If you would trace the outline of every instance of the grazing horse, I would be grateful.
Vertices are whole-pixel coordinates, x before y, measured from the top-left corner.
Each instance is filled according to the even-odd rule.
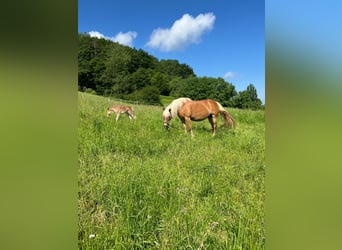
[[[183,106],[183,104],[191,100],[190,98],[186,98],[182,97],[172,101],[164,110],[163,113],[163,123],[165,128],[168,129],[169,127],[169,123],[172,118],[177,116],[178,114],[179,109]]]
[[[130,106],[119,105],[115,105],[111,107],[108,107],[107,112],[107,117],[109,117],[112,113],[116,113],[116,121],[118,121],[122,113],[123,114],[127,114],[130,120],[131,119],[136,119],[136,117],[133,108]]]
[[[236,128],[236,123],[232,116],[223,108],[221,104],[213,100],[208,99],[206,100],[194,101],[186,102],[180,109],[178,113],[179,118],[181,119],[183,128],[187,133],[187,127],[189,128],[191,136],[194,137],[192,130],[191,121],[201,121],[207,118],[212,126],[212,130],[213,136],[215,136],[217,127],[217,117],[219,114],[224,118],[225,126],[228,126],[228,123],[232,128]]]

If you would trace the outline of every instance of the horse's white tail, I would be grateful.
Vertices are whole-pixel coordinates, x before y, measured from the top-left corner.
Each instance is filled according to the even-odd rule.
[[[234,130],[236,126],[236,123],[232,116],[231,117],[230,113],[225,110],[219,102],[215,102],[218,104],[219,110],[220,115],[224,118],[225,126],[226,126],[230,125]]]

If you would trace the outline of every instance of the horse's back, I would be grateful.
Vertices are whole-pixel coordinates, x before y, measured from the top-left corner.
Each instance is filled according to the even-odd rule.
[[[217,105],[216,101],[214,101],[210,99],[206,99],[204,100],[197,100],[185,103],[182,108],[192,110],[204,109],[208,107]]]
[[[187,117],[195,121],[200,121],[206,119],[211,114],[207,104],[206,100],[202,100],[198,101],[195,101],[187,102],[180,108],[179,112],[179,116],[182,117]]]

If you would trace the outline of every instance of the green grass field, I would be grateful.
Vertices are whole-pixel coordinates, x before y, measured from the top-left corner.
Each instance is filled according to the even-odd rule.
[[[129,120],[126,115],[122,115],[119,121],[115,123],[115,115],[110,118],[106,117],[106,107],[117,102],[107,98],[79,92],[78,97],[79,120],[78,135],[79,168],[78,173],[79,190],[78,199],[79,225],[78,245],[80,249],[265,249],[264,211],[265,191],[265,122],[264,111],[256,111],[228,109],[237,122],[235,131],[219,126],[224,123],[220,117],[216,137],[212,137],[210,124],[207,120],[193,123],[194,140],[189,133],[185,134],[178,118],[172,120],[169,132],[163,128],[162,106],[132,105],[137,116],[137,120]]]

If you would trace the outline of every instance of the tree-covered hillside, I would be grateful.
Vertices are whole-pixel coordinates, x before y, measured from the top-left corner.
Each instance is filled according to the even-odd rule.
[[[262,106],[254,86],[250,84],[245,91],[237,92],[234,85],[225,81],[223,78],[203,77],[197,77],[189,65],[180,63],[176,60],[159,60],[141,49],[134,49],[109,40],[91,37],[87,34],[83,34],[79,33],[78,70],[78,86],[80,91],[85,91],[95,93],[99,95],[108,96],[154,104],[160,103],[159,95],[172,96],[175,98],[183,96],[189,97],[195,100],[209,98],[218,100],[223,106],[252,109],[260,109]]]

